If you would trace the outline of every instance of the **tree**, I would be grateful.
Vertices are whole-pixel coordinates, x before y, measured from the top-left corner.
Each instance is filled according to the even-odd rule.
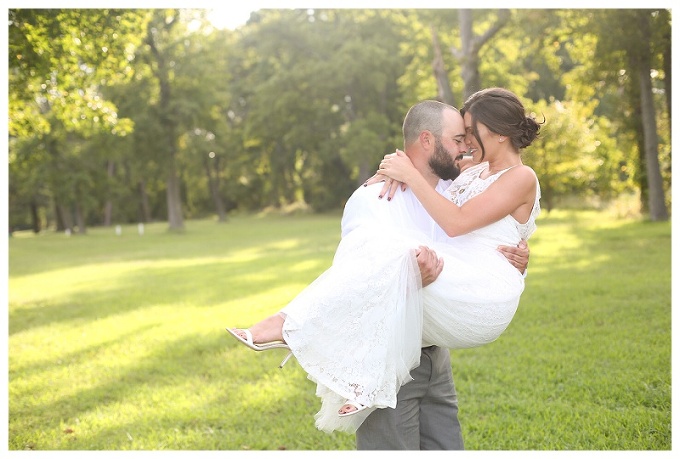
[[[482,34],[475,34],[473,30],[473,11],[468,9],[459,10],[461,38],[461,46],[459,49],[451,48],[451,52],[461,63],[461,75],[463,79],[465,88],[464,99],[465,99],[482,88],[479,72],[479,55],[482,47],[494,37],[508,22],[511,16],[510,10],[504,9],[498,10],[496,19]]]
[[[443,46],[439,29],[453,29],[445,24],[436,24],[435,19],[428,15],[423,16],[424,20],[429,22],[432,36],[433,60],[432,66],[435,79],[437,83],[438,99],[455,106],[461,105],[470,95],[484,87],[482,78],[483,68],[483,59],[485,55],[500,54],[514,48],[510,46],[497,45],[495,51],[487,48],[497,41],[500,33],[511,23],[512,15],[511,11],[506,9],[495,10],[492,12],[461,9],[457,11],[458,37],[449,37],[449,41],[458,42],[459,45],[449,45],[448,50],[458,68],[445,64],[445,55],[442,51]],[[450,76],[454,70],[456,76],[462,80],[462,92],[459,104],[450,85]],[[510,87],[511,85],[497,81],[495,85]],[[492,80],[497,79],[489,75],[484,75],[484,80]],[[501,74],[503,69],[496,69],[496,74]],[[498,59],[493,61],[494,65],[500,64]],[[509,72],[503,78],[508,77]]]
[[[402,32],[395,26],[391,12],[368,10],[295,10],[291,11],[268,11],[258,17],[244,37],[244,54],[256,57],[251,63],[246,61],[248,88],[244,88],[239,98],[244,101],[246,126],[244,144],[259,168],[264,205],[282,207],[292,203],[303,203],[319,209],[339,206],[354,186],[370,176],[379,158],[395,148],[394,133],[398,131],[403,114],[396,111],[400,101],[397,80],[405,65],[398,51]],[[327,189],[330,182],[340,189]]]
[[[562,200],[577,196],[584,203],[588,200],[601,203],[625,190],[631,185],[621,166],[624,155],[618,147],[615,139],[607,135],[610,128],[608,120],[593,115],[593,102],[585,104],[574,101],[540,101],[532,106],[534,114],[542,114],[546,120],[537,139],[523,155],[523,161],[535,170],[540,181],[541,189],[541,206],[548,211],[558,207]]]
[[[139,13],[116,10],[31,10],[19,9],[9,11],[9,83],[10,87],[9,108],[10,113],[9,134],[23,141],[12,145],[28,145],[23,140],[34,139],[30,144],[41,147],[28,150],[21,148],[10,158],[18,162],[33,162],[28,156],[40,152],[38,159],[44,167],[38,168],[33,182],[46,184],[55,209],[58,228],[69,229],[73,226],[71,215],[75,215],[79,232],[85,233],[88,213],[97,205],[91,197],[92,166],[103,149],[90,147],[104,136],[120,137],[130,131],[131,127],[127,120],[118,118],[115,106],[102,97],[101,88],[111,82],[126,78],[127,50],[136,43],[134,32],[142,21]]]
[[[647,11],[637,11],[637,29],[640,34],[641,42],[631,50],[629,57],[631,68],[635,69],[640,86],[640,96],[643,130],[645,162],[647,166],[647,173],[649,188],[649,200],[650,218],[654,221],[666,221],[669,217],[665,201],[664,187],[659,164],[658,149],[659,144],[657,130],[656,113],[653,94],[651,74],[653,70],[650,45],[652,36],[651,29],[651,17]]]
[[[662,54],[651,51],[659,48],[656,44],[661,38],[652,31],[652,20],[656,30],[665,31],[671,25],[656,20],[660,18],[670,19],[667,15],[660,15],[657,10],[629,10],[599,11],[590,13],[586,26],[594,30],[598,38],[592,65],[593,72],[609,85],[603,88],[614,93],[618,104],[623,102],[625,109],[613,111],[613,115],[619,117],[619,122],[627,129],[637,145],[640,168],[637,178],[640,185],[643,209],[647,209],[651,220],[668,220],[663,181],[660,171],[657,124],[657,113],[653,90],[655,84],[651,76],[661,74],[655,69],[663,67]]]
[[[514,10],[510,13],[495,10],[267,9],[252,14],[248,25],[235,31],[212,29],[201,10],[11,10],[9,51],[10,203],[12,224],[26,227],[83,230],[90,224],[168,219],[171,231],[181,231],[185,219],[213,215],[224,221],[230,209],[299,208],[323,210],[341,207],[354,188],[371,174],[382,155],[401,146],[400,126],[405,112],[416,100],[437,98],[458,105],[475,87],[504,86],[524,98],[540,119],[546,115],[545,134],[526,157],[544,174],[546,207],[559,206],[566,195],[610,197],[636,182],[648,209],[670,188],[671,122],[670,12],[666,10]]]
[[[177,164],[178,146],[178,116],[174,102],[173,93],[174,57],[174,53],[181,53],[181,36],[173,37],[173,31],[179,23],[179,10],[156,10],[148,24],[145,43],[149,50],[148,60],[158,84],[159,90],[156,112],[159,124],[162,130],[161,148],[165,154],[164,163],[166,175],[167,213],[169,227],[170,231],[182,231],[184,227],[180,189],[180,182]]]

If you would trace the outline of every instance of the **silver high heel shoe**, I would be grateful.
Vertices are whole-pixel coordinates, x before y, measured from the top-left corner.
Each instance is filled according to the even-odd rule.
[[[290,351],[290,347],[285,342],[280,340],[264,343],[254,344],[252,334],[249,329],[233,329],[226,328],[227,331],[240,342],[250,348],[256,351],[262,351],[280,348],[287,349]],[[293,355],[292,350],[286,356],[279,366],[279,369],[283,367]],[[245,339],[238,334],[237,331],[241,331],[246,335]]]
[[[283,367],[293,355],[293,353],[291,350],[284,359],[279,366],[280,369],[284,368]]]

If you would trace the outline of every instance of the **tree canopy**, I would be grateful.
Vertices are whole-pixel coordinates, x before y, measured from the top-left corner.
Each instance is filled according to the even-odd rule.
[[[9,9],[9,214],[11,227],[84,231],[90,225],[167,220],[171,230],[183,230],[184,219],[214,215],[226,222],[230,211],[299,208],[321,211],[340,209],[355,187],[371,175],[383,155],[402,147],[401,122],[409,106],[422,99],[439,99],[460,106],[468,94],[482,87],[503,86],[520,95],[529,109],[546,122],[540,140],[526,151],[525,162],[536,169],[543,188],[543,205],[548,211],[574,198],[599,204],[625,193],[638,193],[642,210],[653,220],[668,219],[671,173],[671,17],[669,9],[588,10],[268,9],[254,13],[247,24],[235,30],[218,30],[208,21],[205,10],[179,9]]]

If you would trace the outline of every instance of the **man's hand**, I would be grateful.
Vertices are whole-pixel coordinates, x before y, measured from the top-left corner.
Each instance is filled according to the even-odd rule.
[[[434,251],[424,246],[420,246],[416,253],[416,257],[421,274],[422,286],[425,287],[435,281],[438,276],[442,272],[444,263],[443,258],[439,258]]]
[[[527,243],[525,240],[521,240],[517,247],[509,246],[499,246],[498,249],[506,258],[510,263],[520,271],[520,273],[524,274],[528,266],[530,250]]]

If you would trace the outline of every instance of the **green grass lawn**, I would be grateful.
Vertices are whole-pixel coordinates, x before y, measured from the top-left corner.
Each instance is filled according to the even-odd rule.
[[[319,216],[236,216],[226,225],[207,220],[187,222],[185,234],[170,234],[165,223],[147,225],[142,237],[135,226],[125,226],[119,237],[112,228],[94,228],[85,236],[17,234],[9,239],[9,450],[354,450],[354,435],[317,432],[312,418],[319,408],[314,386],[294,360],[278,370],[285,351],[255,353],[240,345],[223,330],[227,326],[246,326],[278,310],[330,265],[340,235],[338,214]],[[499,340],[482,348],[451,351],[466,448],[470,450],[671,450],[671,224],[615,219],[593,212],[555,212],[542,216],[534,238],[526,290],[513,323]]]

